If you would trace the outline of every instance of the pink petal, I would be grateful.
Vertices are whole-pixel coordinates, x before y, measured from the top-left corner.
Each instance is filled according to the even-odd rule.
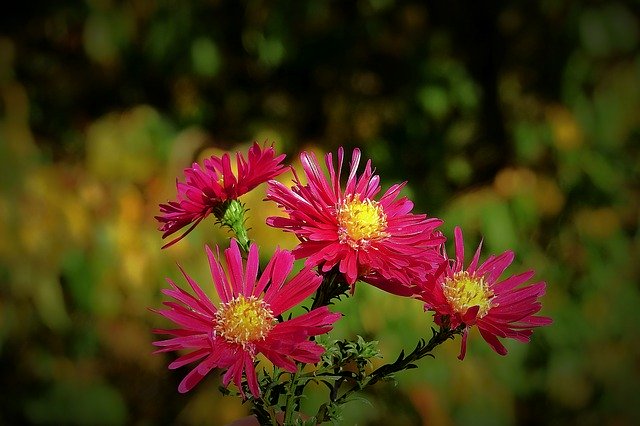
[[[208,246],[205,246],[206,253],[208,258],[210,269],[216,290],[222,302],[227,303],[233,299],[233,293],[230,288],[226,275],[221,265]],[[219,258],[219,248],[216,246],[217,253]]]
[[[257,379],[256,373],[252,358],[247,355],[244,359],[244,367],[245,373],[247,380],[249,389],[251,393],[254,397],[260,397],[261,394]]]
[[[489,332],[484,330],[481,327],[479,330],[481,334],[484,339],[492,348],[498,354],[503,356],[507,354],[507,350],[500,342],[497,337]]]
[[[230,247],[224,251],[228,271],[231,284],[232,293],[234,297],[244,293],[245,287],[243,280],[243,263],[239,247],[235,239],[230,239]]]
[[[170,370],[178,368],[191,363],[205,357],[209,354],[209,349],[200,349],[198,350],[182,356],[177,359],[169,364],[168,367]]]
[[[206,311],[207,312],[212,314],[218,311],[209,298],[199,285],[188,275],[180,265],[177,265],[185,278],[191,287],[198,297],[198,303],[205,307]],[[196,307],[191,305],[189,306]]]
[[[181,393],[185,393],[189,391],[199,383],[209,372],[214,366],[214,364],[208,363],[206,359],[195,368],[190,371],[183,379],[180,383],[177,390]]]
[[[245,282],[245,286],[243,294],[247,297],[251,296],[255,286],[259,267],[259,261],[258,246],[252,243],[250,246],[248,255],[246,268],[244,282]]]
[[[273,297],[267,300],[265,295],[265,301],[270,305],[274,315],[279,315],[283,312],[297,305],[313,293],[320,285],[322,281],[322,277],[309,268],[305,268],[294,277],[285,285],[282,287],[278,293],[274,293]]]
[[[464,360],[466,354],[467,346],[468,331],[469,327],[467,327],[463,330],[461,340],[461,349],[459,354],[458,357],[459,360]]]
[[[534,275],[534,271],[531,270],[526,272],[516,275],[510,277],[494,285],[491,289],[497,294],[502,294],[507,292],[527,281]]]
[[[464,263],[464,243],[462,231],[459,227],[455,227],[454,232],[455,250],[456,258],[456,262],[461,265]]]

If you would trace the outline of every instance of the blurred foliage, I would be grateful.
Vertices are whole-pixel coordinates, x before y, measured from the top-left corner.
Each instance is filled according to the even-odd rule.
[[[421,368],[399,378],[397,387],[382,384],[367,396],[374,404],[352,403],[344,424],[543,424],[640,424],[640,235],[640,16],[637,0],[432,2],[382,0],[286,2],[278,0],[168,2],[167,0],[18,2],[0,16],[0,372],[1,381],[0,424],[223,424],[244,415],[248,407],[218,394],[216,373],[188,395],[179,395],[175,387],[185,371],[168,372],[166,358],[151,355],[151,328],[162,325],[146,308],[159,305],[164,276],[179,279],[176,260],[204,284],[210,282],[202,249],[204,242],[224,241],[229,235],[203,225],[179,244],[163,252],[154,220],[158,204],[174,197],[174,181],[191,162],[222,150],[245,149],[250,140],[271,141],[294,162],[301,148],[322,152],[357,145],[372,159],[386,186],[405,179],[417,210],[446,219],[445,231],[461,224],[470,243],[483,238],[488,251],[515,250],[518,263],[512,271],[534,268],[549,285],[543,313],[555,317],[554,325],[536,332],[531,345],[509,344],[510,356],[498,357],[473,333],[465,362],[456,360],[459,341],[438,347],[437,360],[422,360]],[[338,305],[347,314],[334,337],[361,335],[379,340],[382,353],[391,358],[429,333],[431,322],[417,302],[394,298],[361,284],[353,297]],[[262,225],[262,219],[278,210],[262,202],[264,187],[244,197],[252,210],[254,235],[266,253],[277,245],[293,247],[294,240]]]

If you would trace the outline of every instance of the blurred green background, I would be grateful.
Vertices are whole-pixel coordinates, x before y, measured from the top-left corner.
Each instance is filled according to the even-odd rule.
[[[549,286],[542,313],[554,317],[554,325],[536,331],[531,345],[508,343],[509,356],[499,358],[474,332],[466,359],[458,362],[459,339],[437,348],[435,360],[424,359],[419,369],[400,375],[398,385],[380,384],[367,397],[374,405],[356,402],[346,406],[344,424],[379,425],[539,425],[623,425],[640,423],[640,234],[640,38],[638,1],[465,1],[432,2],[381,0],[337,1],[153,1],[15,1],[0,17],[0,424],[222,424],[244,415],[248,407],[218,394],[216,373],[187,395],[178,395],[177,384],[187,370],[167,371],[170,356],[152,356],[150,328],[168,325],[146,308],[159,306],[165,276],[180,280],[177,261],[206,287],[210,284],[202,245],[228,238],[208,221],[179,244],[165,251],[154,218],[159,204],[175,197],[175,180],[191,162],[226,150],[245,149],[252,140],[271,141],[294,162],[300,149],[325,151],[359,146],[374,162],[385,186],[405,180],[417,211],[444,218],[448,236],[455,225],[463,226],[470,250],[483,236],[487,254],[513,248],[517,255],[512,274],[532,267]],[[398,299],[361,284],[354,297],[337,305],[347,315],[334,335],[376,337],[388,359],[429,333],[431,320],[416,301]],[[260,224],[276,207],[263,204],[264,186],[243,198],[251,207],[253,235],[267,253],[278,244],[291,249],[296,241]]]

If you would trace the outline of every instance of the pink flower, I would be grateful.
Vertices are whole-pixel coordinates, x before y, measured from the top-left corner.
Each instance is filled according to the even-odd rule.
[[[350,286],[360,279],[392,293],[403,295],[413,295],[412,283],[435,271],[442,260],[438,247],[445,241],[442,235],[435,230],[443,221],[423,215],[410,214],[414,204],[405,197],[397,198],[405,183],[393,185],[378,200],[374,199],[381,189],[379,176],[374,174],[369,160],[359,178],[356,173],[361,157],[359,149],[353,151],[349,174],[343,192],[340,181],[344,154],[343,149],[339,147],[337,172],[334,167],[332,155],[327,153],[325,161],[328,172],[328,179],[322,171],[314,154],[303,152],[300,156],[307,182],[304,186],[296,174],[291,189],[276,181],[269,181],[267,199],[274,201],[283,208],[289,217],[271,217],[266,220],[269,225],[294,233],[301,242],[292,252],[298,258],[307,258],[306,266],[321,265],[322,271],[327,272],[337,265]]]
[[[533,315],[540,311],[541,305],[539,298],[545,294],[546,284],[542,282],[520,286],[534,276],[534,271],[529,271],[498,281],[501,275],[512,262],[514,258],[513,252],[507,251],[497,257],[492,255],[483,264],[478,267],[481,243],[466,270],[464,270],[464,244],[462,232],[457,226],[454,231],[456,259],[443,264],[441,273],[435,281],[425,284],[421,298],[425,303],[425,309],[434,311],[435,322],[440,325],[448,322],[451,328],[464,327],[459,359],[463,359],[466,352],[467,337],[470,327],[477,326],[484,340],[500,355],[506,355],[507,351],[498,338],[511,338],[523,342],[529,342],[534,328],[551,324],[552,318]]]
[[[167,330],[159,329],[153,332],[174,337],[154,342],[160,348],[154,353],[174,351],[191,350],[188,354],[181,355],[169,365],[169,369],[175,369],[193,362],[200,362],[183,379],[178,388],[181,393],[189,391],[207,374],[214,368],[228,369],[222,378],[226,387],[232,380],[243,395],[242,380],[244,373],[251,394],[257,397],[260,393],[254,364],[257,354],[261,353],[278,367],[293,373],[298,369],[294,361],[306,363],[317,363],[325,349],[308,338],[331,331],[334,322],[342,316],[338,313],[331,313],[327,307],[318,308],[292,319],[284,321],[279,318],[281,314],[299,303],[316,290],[321,282],[321,277],[309,269],[304,269],[285,284],[285,279],[292,269],[294,260],[290,252],[278,249],[258,279],[259,260],[257,245],[251,244],[245,269],[237,242],[232,239],[230,248],[224,251],[227,267],[227,274],[219,261],[219,249],[216,257],[207,246],[206,250],[214,284],[221,301],[216,307],[195,281],[180,268],[196,296],[181,289],[168,279],[171,288],[163,290],[164,294],[176,300],[163,303],[169,308],[155,311],[177,324],[180,328]]]
[[[281,163],[286,155],[275,156],[275,151],[273,147],[268,147],[263,150],[255,141],[248,152],[247,161],[240,152],[236,154],[237,178],[232,170],[230,154],[226,153],[220,157],[213,156],[204,160],[204,168],[197,163],[193,163],[192,167],[184,170],[186,181],[182,182],[176,181],[178,197],[176,201],[170,201],[166,204],[159,204],[162,215],[154,217],[160,222],[159,230],[163,232],[163,239],[191,224],[190,228],[181,235],[163,246],[163,249],[177,242],[194,229],[196,225],[226,201],[235,199],[248,192],[260,184],[284,172],[286,168]]]

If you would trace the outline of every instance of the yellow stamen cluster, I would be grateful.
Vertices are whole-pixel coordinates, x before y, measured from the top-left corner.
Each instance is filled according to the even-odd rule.
[[[472,276],[467,271],[461,271],[446,279],[443,288],[444,294],[452,308],[459,314],[464,315],[468,309],[475,306],[479,306],[479,310],[477,316],[481,318],[486,315],[492,306],[491,300],[494,295],[493,291],[487,285],[483,277]]]
[[[271,311],[264,301],[253,296],[246,298],[241,294],[234,299],[227,303],[222,303],[216,314],[215,333],[223,337],[229,342],[240,344],[246,348],[246,345],[258,341],[263,340],[273,328],[277,322]]]
[[[368,199],[361,201],[358,196],[344,200],[337,210],[338,230],[340,241],[349,244],[355,248],[368,244],[370,241],[382,238],[389,235],[385,232],[387,225],[386,216],[383,210],[376,201]]]

